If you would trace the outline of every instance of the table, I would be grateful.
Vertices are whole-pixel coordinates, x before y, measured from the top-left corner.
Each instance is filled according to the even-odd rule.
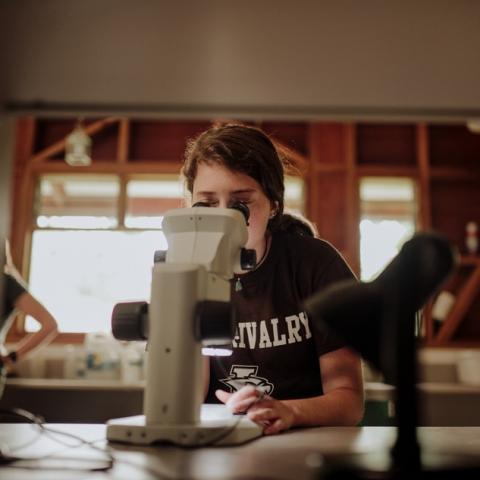
[[[62,470],[57,472],[39,469],[29,470],[12,469],[6,466],[0,467],[0,479],[57,480],[81,479],[96,480],[104,479],[149,480],[156,478],[199,480],[280,479],[311,480],[324,456],[354,452],[376,452],[388,449],[394,441],[396,432],[394,427],[324,427],[292,430],[279,435],[260,438],[242,446],[228,447],[185,449],[171,446],[141,447],[112,444],[112,452],[116,460],[113,468],[106,473]],[[90,451],[87,447],[77,448],[68,448],[43,435],[39,436],[37,428],[27,424],[0,424],[0,444],[12,447],[25,445],[13,453],[19,456],[57,454],[75,458],[89,456],[89,463],[104,458],[100,452]],[[418,427],[419,440],[431,450],[475,455],[480,457],[480,427]],[[105,426],[97,424],[53,424],[48,426],[78,435],[89,441],[96,441],[100,447],[105,445]],[[66,460],[61,466],[69,465]],[[61,440],[71,442],[66,437]]]

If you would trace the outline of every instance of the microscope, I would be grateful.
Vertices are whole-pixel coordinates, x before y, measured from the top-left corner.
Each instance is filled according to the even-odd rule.
[[[120,303],[115,306],[112,315],[112,330],[114,337],[120,340],[147,340],[147,371],[144,395],[144,415],[114,419],[107,421],[107,440],[136,444],[171,443],[184,446],[229,445],[241,443],[262,435],[262,429],[245,416],[232,415],[224,405],[202,405],[204,393],[204,360],[201,348],[226,346],[230,348],[234,330],[234,311],[230,301],[230,281],[234,271],[254,269],[256,262],[255,251],[243,248],[248,238],[247,228],[249,213],[248,207],[242,203],[236,203],[230,208],[209,208],[206,204],[198,203],[192,207],[167,211],[163,221],[163,231],[167,239],[168,250],[155,252],[152,275],[150,304],[143,302]]]

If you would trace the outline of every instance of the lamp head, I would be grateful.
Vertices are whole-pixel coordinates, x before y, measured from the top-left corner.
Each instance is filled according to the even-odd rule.
[[[329,328],[349,346],[356,350],[368,361],[388,377],[391,370],[394,352],[392,346],[402,349],[401,336],[397,336],[398,328],[410,328],[410,320],[447,278],[455,265],[455,256],[447,240],[438,234],[430,233],[422,233],[416,235],[403,246],[400,252],[373,282],[358,282],[351,280],[336,283],[327,289],[309,297],[305,303],[306,309],[316,328]],[[411,336],[415,333],[412,327]]]

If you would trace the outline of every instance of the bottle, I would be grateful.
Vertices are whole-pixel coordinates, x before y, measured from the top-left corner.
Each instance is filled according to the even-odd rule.
[[[454,305],[456,300],[455,296],[449,291],[444,290],[440,292],[435,301],[432,308],[432,318],[434,322],[434,330],[436,333],[440,329]]]
[[[471,255],[475,255],[478,251],[478,227],[476,222],[471,221],[466,224],[466,234],[465,241],[467,253]]]
[[[63,374],[63,378],[72,379],[76,378],[76,374],[75,365],[76,364],[75,357],[75,349],[73,345],[69,344],[64,347],[64,355]]]
[[[103,332],[87,333],[85,339],[86,361],[86,379],[119,379],[120,373],[120,357],[117,344],[111,335]]]
[[[85,377],[86,363],[86,359],[84,350],[83,346],[76,346],[69,344],[64,347],[63,378],[70,379],[82,379]]]

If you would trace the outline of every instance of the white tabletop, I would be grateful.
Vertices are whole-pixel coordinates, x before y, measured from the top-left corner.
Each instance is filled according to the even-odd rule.
[[[42,469],[52,462],[46,459],[36,465],[34,470],[13,469],[3,465],[0,471],[0,480],[35,479],[55,480],[112,478],[130,480],[140,480],[158,478],[227,480],[256,478],[309,480],[325,455],[387,451],[394,441],[396,430],[392,427],[324,427],[322,428],[297,429],[279,435],[260,438],[242,446],[230,447],[210,447],[186,449],[170,446],[138,447],[119,444],[110,444],[116,461],[113,469],[105,473],[68,470],[55,471]],[[15,450],[11,453],[20,456],[42,456],[51,454],[77,458],[81,457],[91,459],[78,465],[88,467],[95,460],[100,461],[104,455],[84,447],[69,448],[56,442],[45,434],[39,434],[37,428],[27,424],[1,424],[0,429],[0,443]],[[418,427],[420,441],[432,451],[469,454],[480,457],[480,427]],[[78,435],[100,447],[105,446],[105,426],[89,424],[51,424],[50,427]],[[66,460],[60,464],[65,467],[73,466]],[[63,441],[75,442],[67,438],[57,437]]]

